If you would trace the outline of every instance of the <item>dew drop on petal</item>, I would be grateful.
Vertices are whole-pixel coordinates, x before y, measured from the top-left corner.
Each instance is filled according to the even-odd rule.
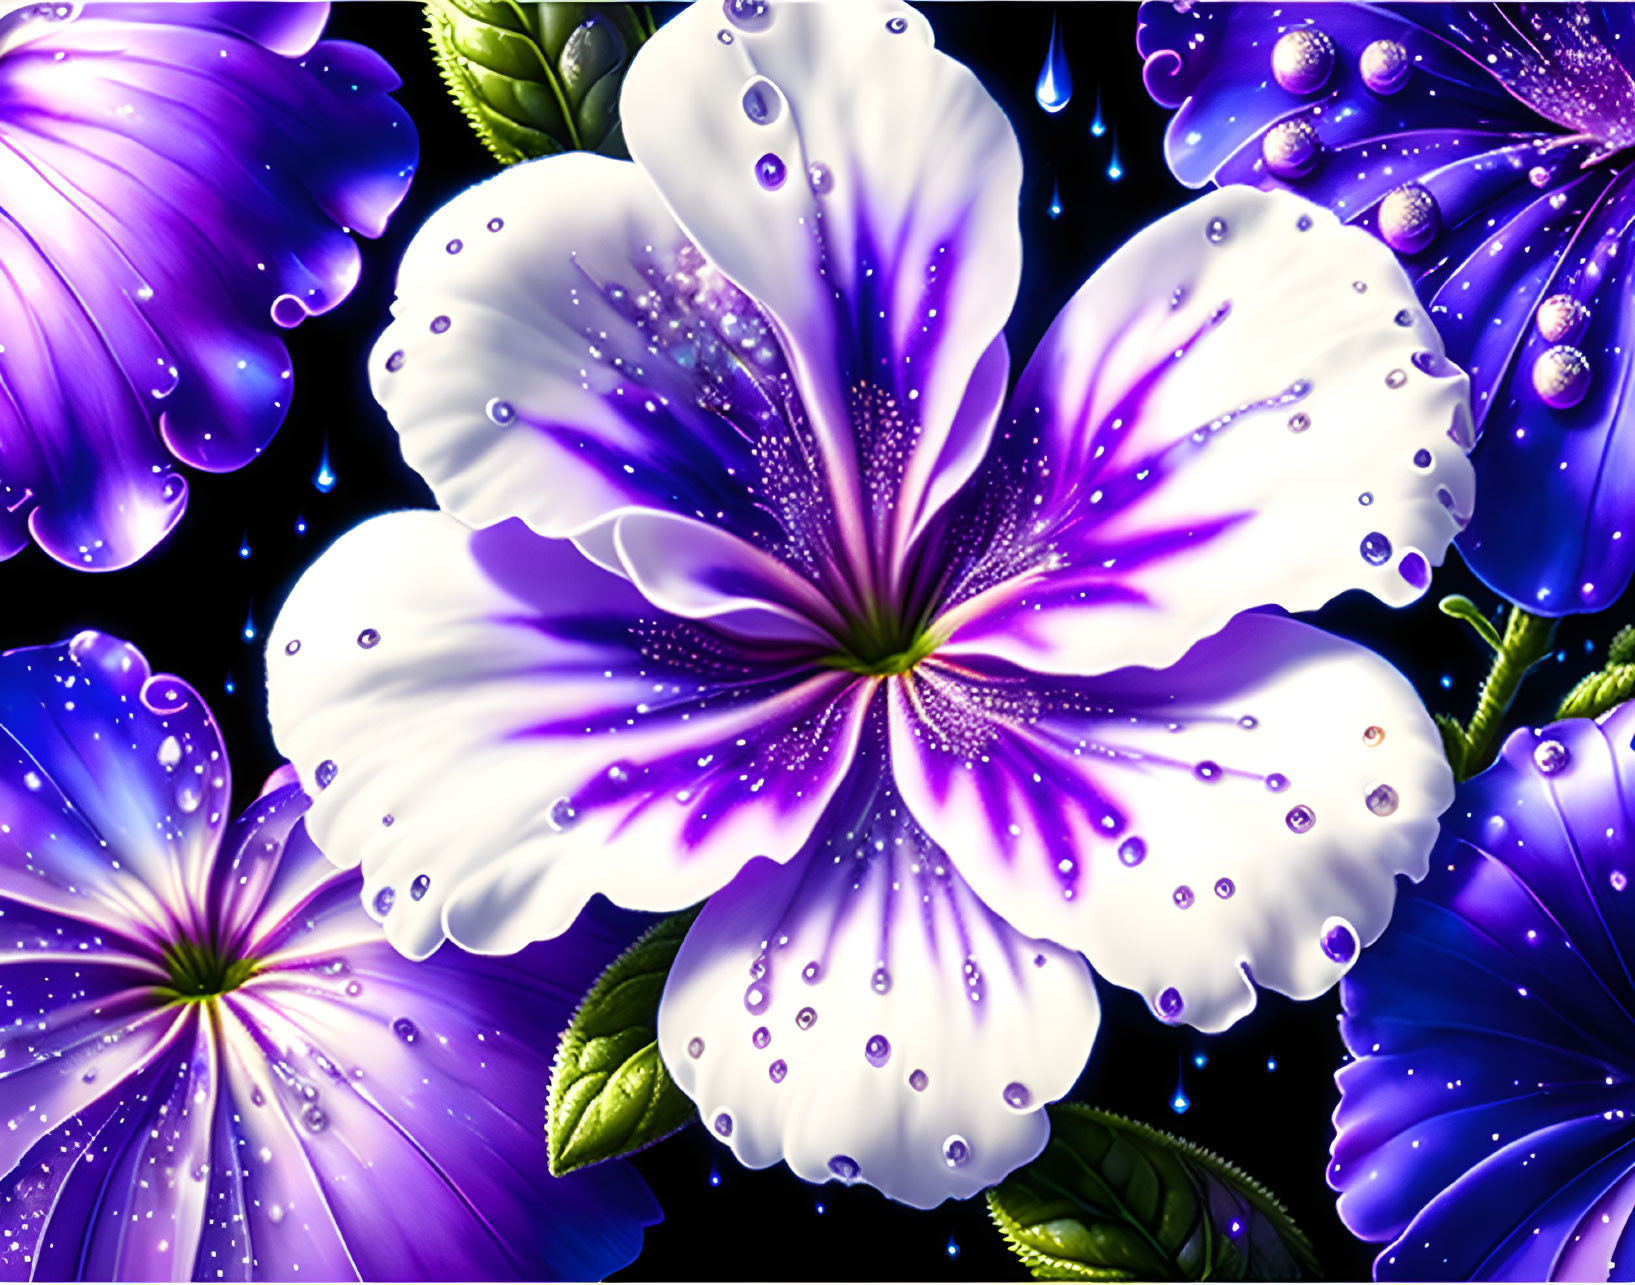
[[[1416,467],[1423,469],[1431,467],[1433,460],[1433,456],[1429,450],[1422,448],[1417,451],[1413,457],[1413,462]]]
[[[284,650],[286,655],[295,656],[300,650],[302,645],[300,639],[293,639],[286,644]]]
[[[547,819],[552,828],[560,832],[569,830],[576,823],[577,813],[570,799],[566,797],[560,797],[551,804],[548,812]]]
[[[450,240],[445,247],[447,253],[451,255],[459,254],[463,247],[463,243],[460,239],[456,238]]]
[[[411,899],[418,902],[424,898],[429,888],[430,882],[429,876],[422,874],[413,879],[410,890]]]
[[[1390,559],[1392,552],[1391,542],[1384,534],[1376,531],[1368,533],[1361,542],[1359,547],[1362,557],[1371,565],[1380,566]]]
[[[742,93],[741,104],[746,117],[752,122],[759,125],[770,125],[778,119],[782,110],[781,98],[770,82],[764,78],[757,78],[749,83]]]
[[[376,913],[382,916],[387,915],[395,903],[395,890],[388,885],[379,889],[373,900],[373,906]]]
[[[1193,770],[1193,774],[1197,779],[1208,782],[1218,781],[1223,775],[1222,770],[1219,764],[1210,760],[1205,760],[1196,764]]]
[[[1357,944],[1354,932],[1349,925],[1343,922],[1335,922],[1325,927],[1320,939],[1321,948],[1328,957],[1338,963],[1348,963],[1356,954]]]
[[[1407,50],[1401,43],[1388,39],[1379,39],[1366,46],[1359,59],[1358,69],[1366,86],[1376,94],[1391,95],[1400,90],[1411,73],[1412,63]]]
[[[857,1162],[849,1156],[843,1155],[834,1155],[828,1162],[828,1167],[831,1173],[844,1181],[849,1182],[853,1181],[859,1177],[861,1170]]]
[[[815,1009],[809,1006],[803,1008],[796,1014],[795,1021],[800,1030],[810,1030],[817,1020],[817,1013]]]
[[[1382,784],[1368,793],[1365,800],[1368,810],[1375,815],[1382,817],[1392,815],[1399,807],[1399,797],[1397,791],[1388,784]]]
[[[1583,302],[1568,294],[1556,294],[1543,301],[1536,310],[1535,321],[1540,336],[1549,344],[1574,344],[1582,334],[1590,319],[1590,310]]]
[[[1225,899],[1232,897],[1236,889],[1233,880],[1223,876],[1215,882],[1214,890],[1218,898]]]
[[[1219,218],[1214,218],[1206,225],[1205,232],[1206,239],[1214,244],[1219,244],[1226,239],[1228,232],[1228,226],[1225,221]]]
[[[438,315],[431,320],[429,327],[431,333],[440,335],[445,333],[450,329],[451,323],[450,318],[445,315]]]
[[[1139,865],[1145,858],[1147,854],[1147,846],[1144,840],[1138,836],[1130,836],[1121,843],[1118,849],[1118,854],[1121,862],[1127,866],[1133,867]]]
[[[766,153],[756,162],[755,173],[758,182],[762,188],[768,191],[775,191],[783,186],[787,176],[786,166],[780,157],[773,153]]]
[[[338,773],[338,767],[334,760],[324,760],[318,764],[314,771],[314,780],[319,789],[326,789],[335,780]]]
[[[391,353],[387,358],[384,364],[387,371],[393,373],[399,371],[404,365],[406,358],[405,350],[399,349]]]
[[[752,1045],[758,1049],[764,1049],[769,1045],[771,1038],[770,1030],[764,1026],[760,1026],[752,1034]]]
[[[373,628],[364,628],[358,635],[356,641],[359,647],[366,650],[372,649],[379,644],[381,637],[379,631]]]
[[[882,965],[875,970],[871,979],[872,989],[878,994],[887,994],[891,988],[891,978],[887,969]]]
[[[1380,202],[1377,215],[1380,234],[1387,244],[1398,253],[1412,255],[1424,250],[1435,238],[1440,228],[1440,209],[1434,196],[1423,186],[1417,183],[1408,183],[1389,192]]]
[[[1609,882],[1614,891],[1621,892],[1627,889],[1628,883],[1627,875],[1621,870],[1613,870],[1609,876]]]
[[[1313,169],[1321,153],[1321,144],[1316,130],[1308,120],[1297,118],[1282,121],[1266,132],[1262,139],[1262,155],[1267,168],[1276,177],[1287,180],[1303,177]]]
[[[928,1087],[929,1077],[923,1069],[916,1069],[908,1076],[908,1083],[915,1092],[922,1092]]]
[[[1570,755],[1564,744],[1557,740],[1552,739],[1543,741],[1534,748],[1533,760],[1540,771],[1547,775],[1552,775],[1562,770],[1569,763]]]
[[[498,398],[492,398],[486,403],[485,413],[492,422],[502,427],[515,422],[516,414],[514,406],[508,401]]]
[[[886,1037],[880,1034],[874,1034],[866,1042],[864,1052],[866,1060],[874,1067],[882,1067],[888,1062],[891,1050],[889,1042]]]
[[[780,1058],[773,1061],[768,1068],[769,1078],[775,1083],[781,1083],[787,1075],[787,1064],[784,1059]]]
[[[886,29],[893,34],[901,34],[907,30],[908,24],[906,19],[900,16],[896,16],[886,21]]]
[[[1315,811],[1307,805],[1301,804],[1293,807],[1286,813],[1285,822],[1288,829],[1297,834],[1303,834],[1311,830],[1315,823]]]
[[[1290,783],[1287,777],[1279,773],[1271,773],[1265,779],[1265,786],[1269,792],[1280,793],[1288,789]]]
[[[1184,1002],[1179,990],[1173,987],[1168,987],[1160,994],[1157,1001],[1157,1011],[1160,1017],[1167,1021],[1176,1021],[1184,1010]]]
[[[1407,376],[1404,370],[1398,368],[1390,371],[1386,376],[1384,382],[1389,389],[1398,389],[1404,386],[1407,380]]]
[[[1172,895],[1172,899],[1175,905],[1183,910],[1192,906],[1195,898],[1191,888],[1185,885],[1181,885],[1176,888]]]
[[[392,1023],[393,1033],[404,1042],[413,1044],[418,1036],[418,1030],[416,1024],[408,1018],[400,1017]]]
[[[1334,42],[1323,32],[1313,27],[1304,27],[1284,33],[1273,46],[1271,63],[1274,78],[1281,87],[1291,93],[1302,95],[1310,94],[1322,89],[1331,76],[1335,60]]]
[[[728,1137],[732,1134],[733,1122],[729,1112],[718,1112],[713,1121],[713,1127],[716,1133],[722,1137]]]
[[[1296,433],[1302,433],[1309,429],[1311,422],[1310,418],[1305,412],[1298,412],[1290,417],[1288,424],[1290,431]]]
[[[1429,585],[1431,576],[1428,563],[1422,555],[1415,551],[1411,551],[1400,560],[1398,567],[1399,574],[1412,588],[1423,589]]]
[[[1005,1086],[1002,1096],[1005,1103],[1015,1109],[1024,1109],[1030,1105],[1032,1098],[1030,1090],[1022,1083],[1014,1081]]]
[[[746,989],[744,1000],[746,1010],[753,1014],[757,1015],[764,1012],[769,1002],[769,994],[760,983],[755,983]]]
[[[1540,399],[1553,409],[1568,409],[1578,404],[1588,392],[1591,380],[1590,364],[1587,358],[1579,349],[1565,345],[1556,345],[1539,354],[1532,369],[1533,386]]]
[[[942,1153],[945,1163],[951,1168],[963,1166],[970,1159],[970,1148],[966,1140],[958,1135],[951,1135],[943,1142]]]

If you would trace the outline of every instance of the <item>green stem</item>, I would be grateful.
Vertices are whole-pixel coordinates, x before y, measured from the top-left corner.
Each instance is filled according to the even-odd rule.
[[[1466,728],[1466,748],[1460,774],[1461,779],[1471,778],[1491,763],[1502,724],[1520,686],[1529,671],[1551,653],[1558,620],[1533,615],[1513,606],[1489,672],[1480,692],[1477,707]]]

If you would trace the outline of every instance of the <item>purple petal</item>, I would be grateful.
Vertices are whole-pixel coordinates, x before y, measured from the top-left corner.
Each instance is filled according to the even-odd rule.
[[[210,472],[239,468],[264,450],[286,413],[291,391],[289,359],[275,328],[337,305],[358,279],[359,253],[344,227],[377,236],[406,187],[418,146],[407,116],[385,95],[399,83],[380,58],[358,46],[329,42],[298,61],[255,42],[263,34],[281,48],[300,48],[322,10],[292,7],[287,16],[249,6],[235,23],[218,7],[90,6],[64,20],[33,16],[51,7],[35,6],[9,19],[0,108],[11,144],[0,164],[9,220],[0,231],[0,328],[5,337],[0,365],[9,395],[0,402],[0,484],[6,495],[0,552],[15,552],[24,516],[41,547],[67,565],[100,570],[128,565],[152,547],[181,516],[187,489],[171,458]]]

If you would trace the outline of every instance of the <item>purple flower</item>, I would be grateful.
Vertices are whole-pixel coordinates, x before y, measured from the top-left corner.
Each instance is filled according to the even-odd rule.
[[[594,892],[643,910],[674,910],[710,898],[677,957],[659,1012],[660,1052],[711,1128],[751,1167],[784,1159],[804,1179],[864,1180],[915,1206],[976,1193],[1044,1146],[1047,1102],[1066,1093],[1083,1067],[1099,1017],[1090,969],[1140,992],[1163,1018],[1218,1031],[1253,1007],[1256,981],[1297,996],[1322,993],[1387,922],[1397,871],[1420,872],[1453,785],[1434,730],[1407,683],[1373,654],[1256,606],[1314,607],[1353,586],[1397,604],[1417,598],[1471,500],[1465,390],[1388,250],[1300,199],[1239,189],[1209,196],[1136,237],[1071,300],[1009,396],[1004,325],[1019,279],[1019,150],[1003,113],[964,67],[935,51],[926,19],[900,3],[850,7],[748,1],[686,9],[641,50],[626,80],[621,115],[635,164],[576,154],[519,166],[457,198],[431,219],[405,255],[395,317],[372,356],[376,391],[444,511],[381,516],[346,535],[302,577],[269,637],[270,712],[279,744],[317,787],[313,831],[334,859],[358,862],[391,941],[417,956],[449,937],[476,951],[507,951],[563,930]]]
[[[286,767],[239,821],[226,820],[231,778],[218,728],[200,696],[176,677],[155,675],[131,645],[89,632],[68,643],[0,655],[0,1043],[0,1279],[263,1280],[597,1278],[633,1260],[657,1211],[643,1184],[621,1163],[556,1180],[548,1176],[542,1132],[548,1059],[576,998],[627,939],[589,913],[565,937],[505,960],[446,951],[415,965],[394,952],[358,903],[358,876],[330,865],[306,834],[306,797]]]
[[[0,19],[0,200],[6,215],[0,227],[0,560],[16,554],[32,539],[57,561],[91,571],[129,566],[156,545],[183,515],[189,485],[176,463],[215,473],[241,468],[266,448],[287,413],[292,387],[289,357],[276,331],[339,304],[357,282],[361,258],[348,230],[376,237],[407,188],[418,152],[414,126],[387,94],[400,83],[380,57],[355,44],[316,41],[329,9],[321,3],[41,4],[22,5]]]
[[[1236,183],[1297,191],[1382,237],[1401,257],[1454,359],[1468,371],[1480,441],[1474,456],[1482,502],[1459,544],[1469,564],[1490,586],[1528,609],[1548,615],[1599,610],[1620,597],[1635,571],[1635,434],[1619,429],[1633,380],[1630,228],[1635,207],[1628,148],[1635,143],[1635,11],[1624,5],[1406,5],[1397,10],[1354,4],[1148,4],[1142,7],[1138,40],[1148,89],[1162,105],[1178,108],[1165,140],[1170,167],[1185,184]]]
[[[1607,1280],[1628,1278],[1635,1252],[1635,987],[1635,900],[1631,816],[1635,814],[1635,703],[1598,722],[1572,720],[1511,735],[1496,765],[1461,786],[1423,884],[1404,893],[1389,931],[1342,984],[1344,1039],[1357,1061],[1342,1068],[1330,1178],[1344,1223],[1365,1240],[1391,1241],[1374,1263],[1377,1279]]]

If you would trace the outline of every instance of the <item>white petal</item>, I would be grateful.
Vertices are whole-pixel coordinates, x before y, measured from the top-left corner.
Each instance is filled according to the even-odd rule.
[[[1020,278],[1020,152],[1005,115],[968,69],[934,49],[929,23],[896,0],[819,5],[773,0],[767,5],[696,5],[680,12],[645,45],[626,78],[620,110],[630,150],[704,254],[772,315],[785,342],[803,398],[834,471],[836,494],[852,498],[875,463],[862,433],[853,442],[856,394],[862,385],[881,390],[917,431],[911,446],[894,450],[902,492],[890,516],[896,546],[932,504],[942,469],[974,468],[980,452],[946,448],[950,434],[989,440],[991,414],[955,425],[974,374],[1008,317]],[[784,175],[770,190],[759,174],[764,162]],[[852,535],[879,515],[848,513]]]
[[[1221,1031],[1254,1007],[1253,981],[1301,999],[1325,992],[1388,924],[1398,873],[1420,879],[1454,785],[1436,729],[1409,683],[1374,653],[1282,616],[1245,614],[1166,670],[1129,669],[1090,680],[1049,679],[926,662],[892,687],[892,764],[897,786],[920,824],[948,853],[979,896],[1020,930],[1082,950],[1104,978],[1140,992],[1161,1016]]]
[[[1097,271],[1061,313],[1020,380],[974,499],[946,514],[952,539],[964,540],[963,599],[939,626],[953,633],[946,654],[989,654],[1055,673],[1098,673],[1128,664],[1165,665],[1241,611],[1270,603],[1306,611],[1353,587],[1400,606],[1420,596],[1473,502],[1467,378],[1444,360],[1441,342],[1390,251],[1376,239],[1291,194],[1232,187],[1209,194],[1147,228]]]
[[[447,935],[467,948],[502,953],[561,932],[597,891],[624,907],[680,910],[720,887],[757,854],[786,861],[799,851],[850,763],[872,684],[845,673],[781,668],[776,647],[746,647],[654,608],[629,583],[585,559],[569,541],[543,539],[515,520],[477,533],[441,513],[411,512],[373,519],[344,536],[301,578],[268,636],[269,709],[274,735],[314,799],[307,825],[321,848],[338,864],[363,864],[365,898],[400,951],[423,957]]]
[[[677,1083],[698,1103],[706,1125],[752,1169],[784,1160],[807,1181],[862,1181],[916,1208],[973,1196],[1040,1152],[1050,1131],[1043,1106],[1070,1090],[1088,1055],[1100,1019],[1095,985],[1080,955],[1024,936],[985,906],[896,801],[885,794],[870,818],[831,837],[785,867],[757,861],[708,903],[688,935],[669,976],[659,1015],[660,1050]]]

